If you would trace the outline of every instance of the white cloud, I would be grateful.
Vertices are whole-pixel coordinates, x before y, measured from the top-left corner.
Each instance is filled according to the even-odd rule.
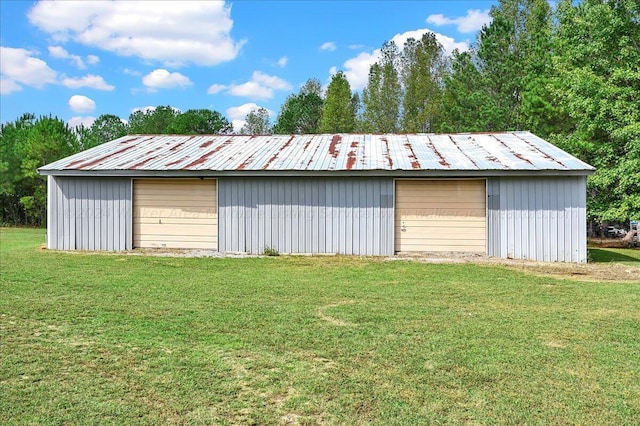
[[[274,94],[273,89],[261,85],[255,81],[249,81],[239,85],[232,85],[229,89],[228,93],[232,95],[242,97],[246,97],[252,99],[268,99],[272,98]]]
[[[331,41],[323,43],[320,47],[320,50],[327,51],[335,51],[337,47],[335,42]]]
[[[143,107],[136,107],[130,110],[132,111],[129,112],[134,113],[140,111],[144,113],[150,112],[155,110],[157,108],[154,106],[147,106]]]
[[[91,127],[91,125],[95,122],[96,118],[97,117],[89,116],[75,116],[68,120],[67,123],[70,127],[75,128],[76,128],[82,125],[86,127]]]
[[[74,95],[70,97],[68,103],[69,107],[75,112],[81,113],[90,112],[95,110],[96,106],[95,102],[91,99],[85,96],[81,95]]]
[[[372,52],[363,52],[353,58],[347,60],[344,64],[345,70],[344,72],[346,77],[350,84],[352,90],[358,90],[364,88],[368,80],[368,74],[371,66],[380,59],[380,50],[378,49]],[[332,70],[334,75],[336,70],[333,68]]]
[[[189,86],[193,84],[189,78],[180,73],[176,72],[171,73],[165,69],[156,69],[143,77],[142,82],[150,92],[154,92],[161,88],[164,89],[168,88],[183,87]]]
[[[49,46],[48,48],[49,54],[51,57],[59,59],[68,59],[79,69],[86,69],[87,67],[85,64],[83,59],[78,55],[70,54],[67,50],[60,46]]]
[[[228,86],[219,84],[213,84],[208,88],[207,93],[208,94],[216,94],[228,88]]]
[[[114,86],[109,84],[104,81],[103,77],[95,75],[89,74],[85,76],[80,78],[75,77],[73,78],[65,78],[62,80],[62,84],[67,87],[73,89],[84,87],[92,88],[98,90],[110,91],[114,90]]]
[[[94,55],[88,55],[86,59],[87,61],[90,65],[94,65],[100,62],[100,58],[98,56]]]
[[[47,65],[45,61],[35,57],[35,53],[21,48],[12,48],[0,46],[0,80],[2,84],[2,95],[21,90],[23,85],[39,88],[41,88],[47,84],[51,84],[56,82],[57,73]]]
[[[22,87],[13,80],[7,78],[1,77],[0,78],[0,93],[1,95],[5,95],[9,94],[13,92],[21,91]]]
[[[286,66],[288,62],[288,58],[286,56],[282,56],[277,62],[277,65],[280,67],[284,67]]]
[[[481,10],[476,9],[472,10],[468,10],[465,16],[453,18],[447,17],[442,14],[434,14],[427,17],[426,22],[437,26],[450,25],[456,25],[458,31],[462,33],[471,33],[480,30],[485,25],[491,23],[491,17],[489,14],[489,9]]]
[[[252,99],[271,99],[274,95],[274,91],[279,90],[285,91],[293,89],[291,84],[284,80],[276,76],[272,76],[258,71],[254,71],[251,80],[241,84],[232,84],[228,86],[218,84],[214,84],[209,87],[207,93],[210,94],[215,94],[225,90],[230,94],[234,96],[246,97]]]
[[[380,59],[380,49],[376,49],[371,52],[362,52],[355,57],[348,59],[344,64],[344,73],[350,84],[352,90],[359,90],[365,87],[368,80],[368,73],[371,66]],[[449,55],[455,49],[462,51],[467,51],[470,45],[466,42],[457,42],[452,38],[438,33],[434,33],[437,41],[442,45],[446,55]],[[421,39],[423,35],[432,31],[428,29],[418,29],[395,35],[391,40],[401,49],[409,38],[413,38],[417,40]],[[335,74],[336,68],[332,67],[329,73]]]
[[[248,114],[253,111],[260,109],[261,107],[255,103],[246,103],[239,106],[227,108],[226,112],[227,116],[232,120],[234,131],[239,132],[246,123],[245,119]],[[274,117],[274,112],[267,109],[269,116]]]
[[[457,42],[451,37],[438,33],[434,32],[436,39],[443,47],[445,55],[450,55],[454,49],[458,49],[460,51],[465,51],[469,50],[469,45],[467,41]],[[405,43],[409,38],[413,38],[417,40],[421,39],[424,34],[432,32],[430,29],[419,29],[417,30],[410,31],[400,34],[396,34],[392,39],[399,48],[403,47]]]
[[[190,63],[209,66],[232,60],[237,56],[245,40],[235,41],[230,34],[233,24],[231,17],[231,6],[224,2],[202,1],[181,1],[178,8],[174,2],[158,1],[124,2],[102,1],[77,2],[56,0],[37,2],[27,15],[32,24],[51,35],[54,40],[64,42],[71,40],[84,45],[98,48],[124,56],[135,56],[146,60],[159,61],[167,65],[183,65]]]
[[[126,75],[139,76],[141,75],[141,72],[127,68],[124,68],[122,71],[122,73],[126,74]]]

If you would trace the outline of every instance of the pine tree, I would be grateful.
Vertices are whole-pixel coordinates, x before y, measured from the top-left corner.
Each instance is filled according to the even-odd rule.
[[[318,132],[324,101],[322,97],[322,91],[320,82],[316,79],[309,79],[301,89],[298,94],[290,95],[282,106],[279,114],[273,127],[273,133],[278,134],[314,134]]]
[[[446,64],[442,45],[435,39],[435,34],[428,32],[420,40],[410,39],[406,42],[401,57],[402,73],[401,77],[404,87],[402,126],[403,131],[411,133],[418,132],[431,132],[435,130],[439,117],[439,111],[441,103],[443,82]]]
[[[402,100],[402,91],[397,68],[399,53],[394,42],[384,44],[381,50],[381,59],[370,67],[367,87],[363,89],[362,101],[364,110],[362,116],[362,126],[364,131],[371,132],[394,133],[399,130],[400,107]]]
[[[320,133],[346,133],[353,132],[356,127],[356,112],[351,91],[350,84],[341,70],[333,76],[327,90],[327,93],[323,108],[319,129]]]

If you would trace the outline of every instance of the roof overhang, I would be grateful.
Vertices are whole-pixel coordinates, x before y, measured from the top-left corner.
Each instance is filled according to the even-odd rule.
[[[249,171],[173,170],[150,171],[146,170],[38,170],[38,174],[50,176],[97,177],[164,178],[195,178],[206,177],[210,178],[225,177],[378,177],[401,178],[428,178],[475,177],[479,178],[488,177],[514,177],[518,176],[527,177],[554,176],[587,176],[593,174],[596,170],[462,170],[364,170],[342,171],[300,171],[296,170],[274,171]]]

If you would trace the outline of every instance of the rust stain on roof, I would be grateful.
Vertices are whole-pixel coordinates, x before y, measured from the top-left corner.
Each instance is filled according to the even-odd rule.
[[[87,161],[84,159],[79,159],[81,160],[76,160],[72,162],[71,162],[64,167],[72,167],[85,161]]]
[[[537,147],[529,143],[528,144],[534,149],[538,152],[542,154],[544,157],[544,158],[555,162],[565,168],[567,168],[567,166],[559,160],[553,157],[547,153],[543,151]]]
[[[185,145],[186,141],[184,141],[174,145],[171,149],[170,147],[170,151],[175,151],[184,145]]]
[[[252,155],[248,158],[242,163],[237,167],[237,170],[243,170],[253,161],[254,155]]]
[[[137,163],[130,167],[130,169],[136,169],[140,167],[157,158],[157,156],[152,156],[154,157],[150,157],[138,163]]]
[[[452,143],[465,157],[469,159],[474,166],[474,167],[479,168],[478,165],[471,156],[466,153],[468,152],[466,152],[460,148],[453,138],[452,135],[448,135],[449,138]],[[467,138],[475,144],[475,140],[471,137]]]
[[[195,166],[203,163],[217,151],[215,149],[208,152],[201,156],[197,159],[186,165],[185,168],[188,169]]]
[[[120,142],[120,144],[125,144],[138,141],[138,138],[129,138],[131,139],[127,139]]]
[[[307,150],[311,143],[311,139],[310,137],[304,145],[303,148],[304,152],[305,151]]]
[[[186,160],[189,157],[184,157],[166,164],[165,163],[165,167],[166,167],[178,164]]]
[[[200,148],[205,148],[213,144],[214,142],[214,140],[210,140],[206,141],[200,145]]]
[[[386,151],[383,155],[386,159],[390,168],[393,168],[393,160],[390,154],[389,143],[387,138],[385,137],[381,137],[381,139],[385,146]]]
[[[523,157],[521,154],[511,151],[513,155],[517,158],[530,164],[533,165],[533,163],[529,160]]]
[[[447,162],[445,158],[441,153],[435,146],[432,141],[428,139],[428,144],[435,154],[438,156],[439,160],[439,164],[443,166],[444,167],[449,167],[452,165],[448,162]]]
[[[279,154],[287,148],[291,143],[295,137],[295,135],[291,135],[291,136],[283,146],[268,160],[262,168],[263,170],[268,168],[273,161],[277,158],[278,158]]]
[[[410,152],[409,158],[411,159],[411,165],[413,169],[420,169],[420,164],[418,161],[412,146],[410,142],[407,139],[404,144],[405,148],[407,148]]]
[[[107,159],[110,158],[134,148],[134,145],[130,145],[121,149],[104,156],[93,160],[81,165],[76,168],[81,169],[82,169],[98,164]]]
[[[332,140],[329,147],[329,153],[333,158],[337,158],[339,151],[336,150],[337,145],[341,142],[342,138],[340,135],[333,135]]]

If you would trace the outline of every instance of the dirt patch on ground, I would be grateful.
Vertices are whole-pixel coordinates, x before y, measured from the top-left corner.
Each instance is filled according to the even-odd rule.
[[[590,263],[584,264],[553,262],[540,262],[524,260],[505,259],[478,254],[458,253],[399,253],[398,255],[384,259],[388,261],[414,261],[428,263],[448,263],[457,264],[464,263],[494,265],[504,266],[511,269],[539,276],[546,276],[565,279],[573,279],[581,281],[604,282],[640,282],[640,262],[634,266],[614,262],[608,263]]]
[[[411,261],[438,264],[460,264],[465,263],[483,265],[498,265],[523,272],[541,276],[597,282],[640,282],[640,261],[637,266],[613,262],[607,263],[603,262],[582,264],[554,262],[540,262],[525,260],[504,259],[480,254],[453,252],[412,252],[410,253],[401,253],[388,257],[369,257],[374,261]],[[103,254],[138,256],[176,257],[189,258],[193,257],[230,258],[265,257],[266,256],[245,253],[227,252],[223,253],[212,250],[149,249],[136,249],[131,251],[123,252],[67,251],[71,254]],[[327,256],[307,254],[309,256]],[[286,258],[287,254],[281,257]]]

